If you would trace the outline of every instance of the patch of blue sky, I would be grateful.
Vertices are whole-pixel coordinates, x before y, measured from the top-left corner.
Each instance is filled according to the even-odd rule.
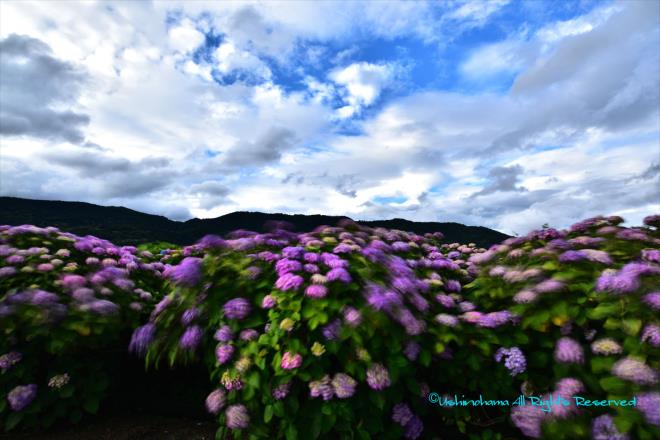
[[[408,200],[406,197],[402,196],[396,196],[386,197],[378,196],[371,200],[375,203],[382,204],[403,203],[407,201]]]
[[[637,144],[650,143],[657,143],[660,138],[660,133],[656,129],[651,131],[638,133],[631,133],[622,138],[621,137],[607,140],[601,143],[600,147],[604,149],[612,149],[620,147],[625,147]]]
[[[204,43],[195,50],[192,55],[192,60],[198,64],[209,63],[211,64],[215,62],[213,56],[216,50],[220,45],[224,39],[223,35],[217,34],[213,31],[204,34],[205,38]]]
[[[540,146],[536,146],[532,148],[533,153],[534,152],[541,152],[557,150],[569,147],[565,145],[542,145]]]
[[[204,155],[207,157],[212,158],[217,156],[221,153],[209,149],[205,149],[207,150],[204,150]]]

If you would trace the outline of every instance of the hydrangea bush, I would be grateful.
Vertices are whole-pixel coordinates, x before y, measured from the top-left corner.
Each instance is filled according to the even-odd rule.
[[[209,236],[181,250],[163,242],[140,247],[118,247],[94,237],[79,237],[50,228],[0,226],[0,346],[0,422],[10,429],[20,423],[34,427],[64,416],[77,421],[85,410],[94,413],[107,385],[114,348],[144,357],[147,367],[204,364],[213,384],[203,405],[219,423],[217,438],[431,438],[435,436],[485,438],[521,435],[534,438],[650,439],[660,437],[658,370],[660,287],[660,216],[650,216],[640,228],[623,228],[619,217],[587,219],[564,231],[546,228],[483,250],[472,244],[442,243],[442,233],[418,235],[401,231],[362,227],[350,222],[296,234],[279,225],[267,233],[238,230],[224,238]],[[550,414],[537,407],[445,407],[434,405],[433,394],[439,399],[516,399],[519,395],[568,398],[578,394],[590,399],[638,399],[635,408],[555,406]]]
[[[49,425],[59,418],[67,417],[76,422],[84,412],[95,412],[109,385],[109,376],[116,353],[111,350],[125,349],[125,342],[133,329],[146,319],[161,294],[161,272],[167,268],[151,254],[138,252],[134,247],[117,247],[106,241],[93,237],[80,237],[51,228],[40,228],[32,226],[0,227],[0,361],[0,424],[8,430],[21,423],[28,426]]]
[[[511,388],[513,379],[509,371],[499,371],[488,377],[478,373],[496,364],[491,355],[501,343],[514,344],[516,337],[497,338],[495,329],[512,324],[516,318],[507,311],[481,312],[463,295],[461,286],[472,279],[473,265],[466,258],[486,250],[460,244],[440,245],[441,234],[418,235],[346,224],[342,227],[322,227],[311,233],[294,234],[282,229],[263,235],[242,230],[227,241],[210,235],[198,243],[206,258],[188,257],[168,273],[171,293],[156,306],[149,322],[135,331],[131,344],[137,352],[146,353],[147,364],[192,362],[203,359],[217,388],[209,391],[207,408],[220,422],[219,438],[239,437],[242,429],[255,438],[314,438],[327,433],[360,438],[419,438],[425,428],[424,419],[455,425],[464,432],[471,413],[466,408],[443,412],[428,404],[426,397],[431,389],[479,392],[483,389],[507,391]],[[403,406],[413,415],[405,418],[399,414]]]
[[[549,396],[553,393],[584,396],[589,400],[637,398],[637,407],[606,407],[576,408],[574,402],[569,408],[553,407],[553,413],[544,413],[537,408],[516,408],[511,415],[512,422],[528,437],[650,439],[660,437],[658,414],[659,349],[660,269],[660,238],[658,215],[645,218],[646,227],[624,228],[620,217],[596,217],[578,223],[563,231],[548,228],[533,232],[526,236],[511,238],[470,259],[479,267],[479,276],[467,286],[475,303],[485,308],[504,308],[521,317],[520,331],[527,335],[526,341],[518,341],[518,347],[526,355],[527,371],[519,376],[529,394]]]

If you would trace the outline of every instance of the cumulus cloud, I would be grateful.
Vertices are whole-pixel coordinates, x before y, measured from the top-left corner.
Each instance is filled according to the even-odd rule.
[[[73,143],[80,143],[84,141],[83,129],[89,123],[90,117],[74,109],[80,89],[85,80],[85,74],[73,65],[56,58],[47,44],[38,39],[22,35],[12,34],[0,41],[0,70],[2,77],[0,84],[0,134],[10,136],[28,136],[67,141]]]
[[[376,64],[361,62],[352,64],[344,68],[332,71],[329,76],[331,80],[345,89],[344,100],[347,105],[337,110],[339,117],[344,118],[349,117],[359,112],[364,107],[372,105],[378,98],[385,87],[393,80],[394,68],[390,65]]]

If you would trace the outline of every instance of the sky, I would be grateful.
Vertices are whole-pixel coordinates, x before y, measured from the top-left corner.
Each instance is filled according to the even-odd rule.
[[[489,227],[510,234],[524,234],[546,223],[559,229],[594,215],[619,215],[637,226],[645,215],[660,213],[660,1],[398,1],[286,1],[205,2],[201,1],[120,2],[17,1],[0,1],[0,195],[39,199],[79,201],[130,208],[179,220],[215,217],[235,211],[344,215],[361,220],[403,218],[419,221],[449,221]]]

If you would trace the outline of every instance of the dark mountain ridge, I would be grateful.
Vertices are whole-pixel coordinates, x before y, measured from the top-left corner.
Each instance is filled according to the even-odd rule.
[[[239,229],[263,232],[268,221],[285,221],[291,223],[296,231],[303,232],[310,231],[321,225],[335,226],[340,220],[349,218],[344,216],[309,215],[253,212],[235,212],[211,219],[192,219],[184,222],[174,221],[162,216],[142,213],[123,207],[103,206],[82,202],[36,200],[12,197],[0,197],[0,224],[16,225],[33,224],[41,227],[52,226],[80,235],[94,235],[120,245],[164,241],[181,245],[191,244],[208,234],[224,235],[231,231]],[[429,232],[443,232],[446,242],[473,243],[483,247],[488,247],[509,237],[508,235],[481,226],[468,226],[457,223],[433,222],[415,222],[398,218],[389,220],[357,221],[357,223],[365,226],[395,229],[423,234]]]

